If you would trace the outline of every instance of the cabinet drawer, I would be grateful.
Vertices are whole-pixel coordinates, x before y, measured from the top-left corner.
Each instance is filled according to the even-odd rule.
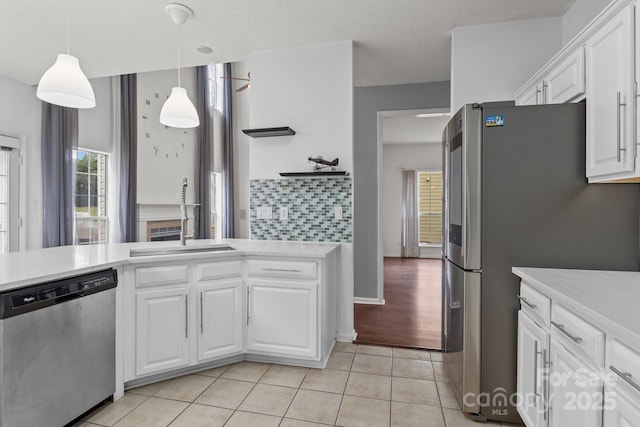
[[[215,279],[238,276],[242,276],[242,260],[234,260],[232,261],[226,261],[207,263],[198,264],[196,268],[196,280],[200,282]]]
[[[627,383],[638,392],[637,396],[640,397],[640,353],[634,350],[614,339],[612,342],[611,359],[608,364],[607,369],[612,372],[618,377],[622,376],[624,378],[616,378],[617,384],[623,383]]]
[[[562,340],[569,350],[575,349],[587,357],[587,360],[594,362],[599,367],[604,366],[604,349],[605,335],[602,331],[581,318],[567,309],[560,305],[554,304],[552,314],[552,334]]]
[[[137,268],[135,276],[136,278],[136,287],[138,288],[154,286],[160,286],[174,284],[182,284],[188,282],[188,265],[169,265],[167,266],[145,267]]]
[[[303,279],[315,279],[317,276],[317,263],[312,261],[264,260],[247,260],[247,268],[248,274],[253,276],[272,277]]]
[[[551,300],[547,297],[522,281],[521,284],[520,293],[521,309],[530,314],[533,318],[542,322],[545,326],[550,327],[551,313]]]

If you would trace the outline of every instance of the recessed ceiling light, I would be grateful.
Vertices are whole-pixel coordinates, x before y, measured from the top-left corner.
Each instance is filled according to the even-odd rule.
[[[211,54],[213,49],[208,46],[199,46],[197,49],[197,51],[203,54]]]
[[[444,117],[452,115],[449,113],[419,113],[421,114],[416,114],[416,117],[419,118],[423,118],[440,117]]]

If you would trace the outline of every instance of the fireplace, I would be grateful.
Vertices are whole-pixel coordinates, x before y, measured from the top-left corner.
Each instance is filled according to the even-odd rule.
[[[180,238],[181,226],[179,218],[174,220],[147,221],[147,241],[160,241],[179,240]]]
[[[138,204],[138,241],[180,240],[180,204]],[[187,205],[188,218],[185,233],[188,235],[193,233],[191,219],[194,218],[196,205]]]

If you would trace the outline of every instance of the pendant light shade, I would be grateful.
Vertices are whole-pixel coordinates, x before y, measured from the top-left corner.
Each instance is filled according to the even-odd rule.
[[[58,54],[56,62],[45,72],[39,82],[37,89],[37,97],[42,100],[60,106],[83,109],[95,107],[96,104],[94,92],[89,81],[80,68],[78,59],[72,55],[64,54]]]
[[[178,26],[178,87],[173,87],[169,97],[165,102],[160,113],[160,123],[170,127],[179,128],[193,128],[200,125],[198,114],[185,89],[181,87],[180,70],[181,66],[180,53],[181,44],[180,41],[181,25],[194,16],[193,11],[185,5],[174,3],[170,3],[165,6],[165,11],[173,22]]]
[[[160,123],[166,126],[177,128],[191,128],[199,126],[199,118],[196,110],[189,98],[185,89],[181,87],[173,87],[170,96],[166,101],[163,106],[160,113]]]

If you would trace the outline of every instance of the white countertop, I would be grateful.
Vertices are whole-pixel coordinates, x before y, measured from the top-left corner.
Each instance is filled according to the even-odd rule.
[[[640,272],[556,269],[517,267],[513,267],[512,271],[524,281],[548,296],[553,300],[565,305],[578,304],[582,306],[602,322],[609,324],[613,327],[621,327],[635,334],[640,336]]]
[[[127,243],[117,244],[73,246],[58,247],[18,252],[0,255],[0,291],[5,291],[44,281],[57,279],[72,275],[126,264],[184,259],[211,258],[222,258],[236,255],[281,256],[303,258],[323,258],[340,247],[339,243],[271,241],[240,239],[222,239],[218,240],[188,240],[187,247],[228,244],[237,250],[228,252],[189,253],[182,254],[151,256],[131,258],[129,252],[132,249],[180,247],[180,243],[176,241]]]

